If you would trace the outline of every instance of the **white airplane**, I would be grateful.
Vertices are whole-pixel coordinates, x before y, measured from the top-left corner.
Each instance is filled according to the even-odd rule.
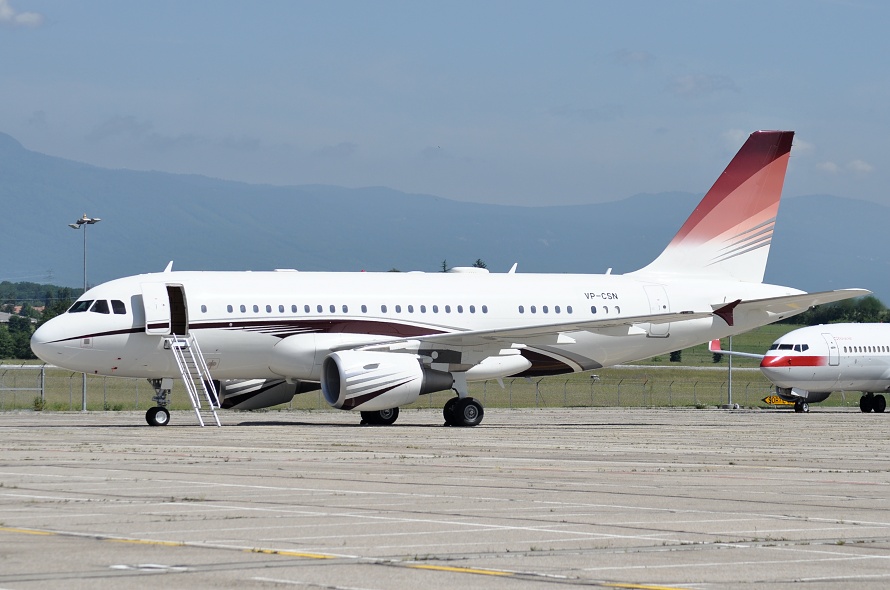
[[[856,289],[813,293],[762,283],[793,137],[791,131],[759,131],[752,134],[661,255],[644,268],[624,275],[532,274],[479,272],[476,268],[447,273],[172,272],[172,262],[164,272],[120,278],[87,290],[67,312],[47,322],[32,335],[32,349],[45,362],[83,373],[149,378],[155,388],[157,405],[145,415],[150,425],[166,425],[169,388],[180,373],[167,340],[171,334],[188,335],[200,343],[224,408],[253,409],[286,403],[297,393],[319,388],[333,408],[361,411],[363,423],[392,424],[400,408],[431,392],[452,389],[457,393],[442,410],[447,425],[474,426],[482,422],[483,406],[468,394],[468,382],[515,376],[535,376],[584,371],[650,357],[745,331],[797,314],[815,305],[870,293]]]
[[[809,412],[809,404],[824,401],[833,391],[856,391],[863,392],[859,402],[860,411],[884,413],[887,401],[882,393],[890,390],[890,324],[840,323],[804,327],[792,331],[782,336],[773,343],[765,355],[721,350],[719,340],[712,341],[708,349],[714,352],[761,359],[760,368],[765,377],[776,386],[776,394],[783,400],[794,403],[795,412]]]

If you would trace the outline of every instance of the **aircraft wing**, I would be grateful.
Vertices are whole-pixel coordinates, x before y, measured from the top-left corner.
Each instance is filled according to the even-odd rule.
[[[595,331],[647,323],[652,324],[660,324],[711,317],[714,313],[709,311],[703,312],[684,311],[671,313],[652,314],[604,319],[549,323],[506,328],[464,331],[416,336],[408,338],[388,339],[379,343],[366,344],[358,348],[365,350],[372,350],[379,347],[388,347],[394,344],[411,341],[440,346],[461,347],[487,345],[497,342],[504,343],[518,343],[531,338],[546,336],[553,336],[555,340],[562,334],[580,331]],[[352,347],[343,346],[339,349]]]
[[[786,314],[791,315],[804,312],[812,306],[824,304],[862,296],[870,295],[872,291],[854,288],[810,293],[770,298],[751,300],[740,300],[727,304],[713,304],[714,314],[724,319],[731,327],[734,323],[733,318],[735,313],[750,311],[764,311],[778,315]]]

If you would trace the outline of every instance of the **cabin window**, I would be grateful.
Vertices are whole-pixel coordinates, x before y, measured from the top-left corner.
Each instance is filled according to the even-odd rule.
[[[401,305],[396,305],[395,308],[396,313],[401,313],[402,311]]]
[[[111,303],[114,314],[125,315],[126,313],[126,307],[123,301],[117,300],[112,300]],[[202,311],[206,311],[206,306],[202,306]]]
[[[438,313],[439,311],[438,305],[433,305],[432,308],[433,313]]]
[[[537,309],[535,305],[531,305],[533,306],[530,306],[530,311],[533,315],[534,314],[537,312]]]
[[[469,308],[470,313],[475,313],[476,311],[476,309],[474,305],[470,305]]]
[[[279,313],[284,313],[285,311],[285,306],[280,304],[279,303],[278,309]]]
[[[560,306],[556,305],[558,306],[554,306],[554,311],[556,314],[560,314],[561,311]]]
[[[336,308],[333,304],[329,306],[330,313],[335,313]]]
[[[596,314],[597,313],[597,309],[596,306],[591,306],[590,310],[592,314]]]
[[[202,313],[206,313],[207,311],[207,306],[203,304],[201,306],[201,311]],[[115,308],[115,313],[118,313],[116,309]]]
[[[323,306],[319,304],[316,308],[318,313],[323,313]]]
[[[414,306],[412,305],[408,305],[407,307],[408,313],[414,313]]]
[[[258,313],[259,311],[259,306],[255,304],[252,307],[254,313]]]
[[[363,304],[361,307],[362,314],[363,313],[367,313],[367,306]]]
[[[246,307],[243,303],[241,306],[240,304],[240,311],[243,313],[247,312],[246,311]]]
[[[293,313],[297,313],[299,307],[294,304],[292,304],[291,307],[291,312]]]
[[[545,305],[546,306],[542,306],[542,312],[546,314],[547,313],[549,313],[549,307]]]
[[[572,314],[573,312],[572,306],[568,306],[567,305],[566,310],[568,314]]]
[[[110,314],[110,309],[106,300],[96,300],[92,307],[90,309],[91,312],[106,314]]]
[[[524,313],[524,306],[520,305],[518,308],[520,314]]]
[[[421,313],[426,313],[426,307],[425,305],[421,305],[420,308]]]
[[[483,313],[488,313],[488,310],[487,305],[482,305],[482,307],[481,308]]]
[[[342,305],[342,309],[341,307],[343,313],[348,313],[348,306],[346,305]]]
[[[462,305],[458,305],[457,308],[457,312],[459,313],[463,313],[463,307]]]
[[[227,305],[227,312],[232,313],[233,311],[233,306],[231,305]]]
[[[272,311],[272,306],[268,304],[265,307],[265,309],[267,313],[271,313]]]
[[[310,309],[311,309],[309,305],[307,304],[305,304],[304,307],[304,313],[310,313]]]
[[[384,303],[384,305],[381,305],[381,311],[382,313],[386,313],[387,311],[387,307]]]
[[[451,309],[450,305],[445,305],[445,313],[451,313]]]

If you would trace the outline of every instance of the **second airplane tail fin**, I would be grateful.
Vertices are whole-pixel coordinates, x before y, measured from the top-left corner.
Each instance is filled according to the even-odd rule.
[[[685,276],[692,278],[717,278],[759,283],[763,279],[794,133],[790,131],[757,131],[751,135],[660,256],[647,266],[631,274]]]

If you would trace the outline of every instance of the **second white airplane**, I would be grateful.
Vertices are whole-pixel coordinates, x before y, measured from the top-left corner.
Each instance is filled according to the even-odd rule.
[[[447,425],[474,426],[482,422],[483,406],[469,395],[467,382],[515,376],[533,376],[585,371],[654,356],[738,333],[797,314],[815,305],[867,294],[857,289],[813,293],[762,283],[793,138],[791,131],[760,131],[752,134],[664,251],[648,266],[625,275],[535,274],[471,272],[433,273],[176,272],[170,270],[118,279],[90,289],[67,312],[42,325],[32,337],[32,349],[43,361],[79,372],[147,378],[155,385],[157,405],[145,414],[149,425],[166,425],[169,384],[181,374],[171,350],[171,335],[187,336],[199,341],[223,406],[249,410],[288,402],[296,393],[321,388],[326,401],[335,408],[360,411],[365,423],[392,424],[403,406],[430,392],[453,389],[457,395],[445,404],[443,414]],[[634,227],[628,227],[628,241],[633,239]]]
[[[802,327],[787,333],[776,340],[764,355],[720,350],[719,341],[711,342],[710,351],[762,359],[760,367],[764,376],[776,386],[776,394],[785,401],[793,403],[796,412],[809,412],[809,404],[824,401],[832,392],[843,391],[864,392],[859,401],[860,411],[883,413],[886,408],[886,399],[883,394],[890,390],[890,324],[866,323],[840,323]]]

